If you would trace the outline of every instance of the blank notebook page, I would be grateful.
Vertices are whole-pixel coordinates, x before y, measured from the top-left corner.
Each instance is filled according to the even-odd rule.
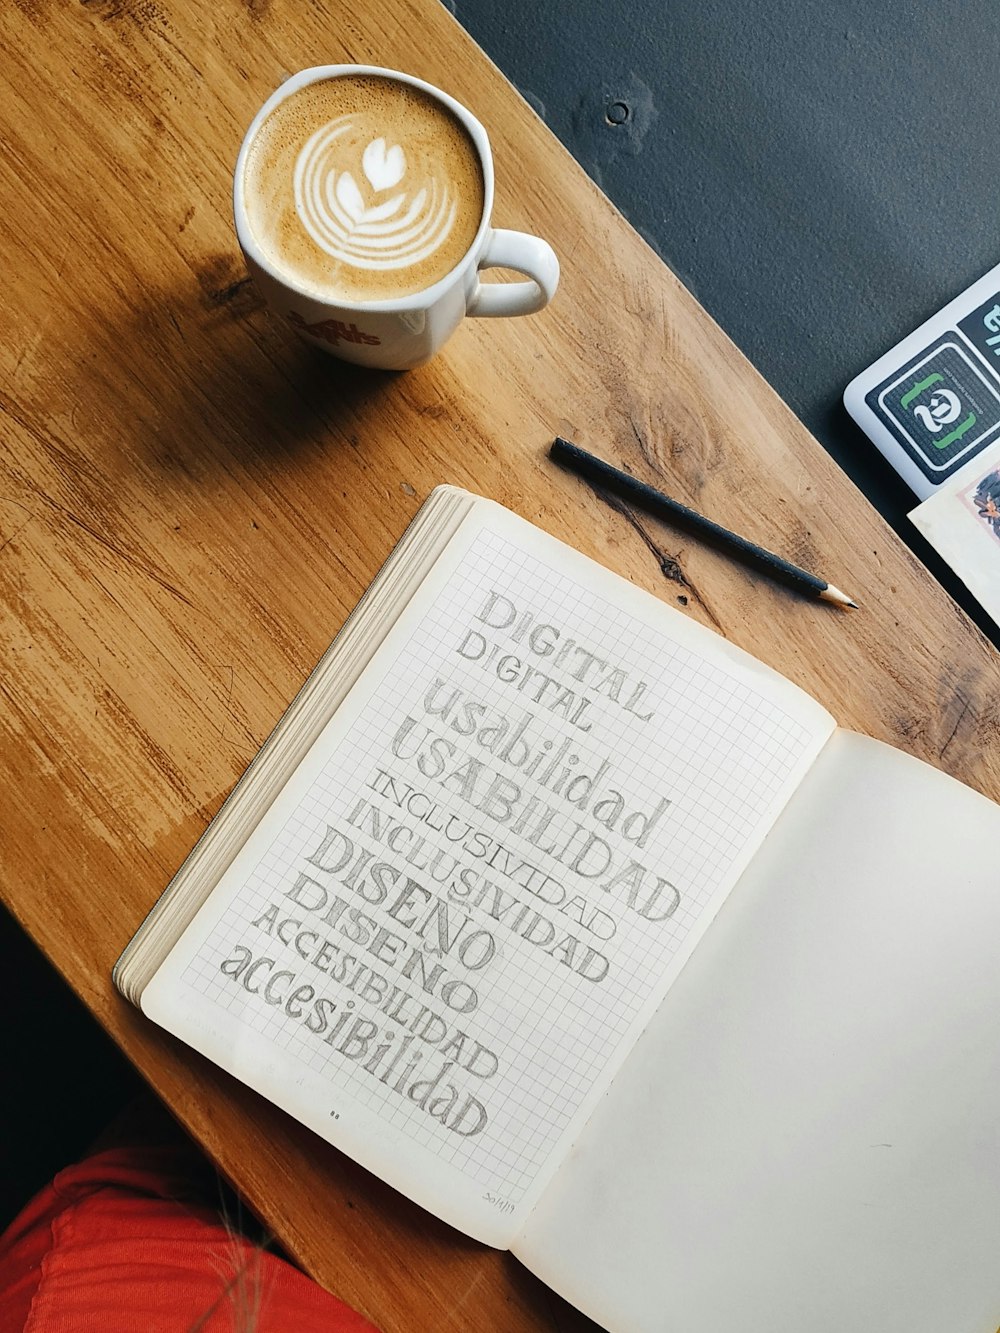
[[[599,1321],[629,1333],[720,1333],[994,1333],[1000,1319],[1000,1063],[998,1053],[1000,894],[993,850],[1000,842],[1000,808],[954,780],[874,740],[838,731],[815,765],[625,1065],[512,1249],[539,1276]]]

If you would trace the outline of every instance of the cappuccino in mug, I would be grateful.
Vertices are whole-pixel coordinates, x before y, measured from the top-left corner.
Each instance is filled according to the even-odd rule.
[[[237,237],[251,275],[272,311],[303,339],[341,359],[374,368],[401,370],[420,366],[433,357],[466,318],[525,316],[542,309],[556,292],[560,265],[550,246],[539,237],[493,226],[494,168],[488,134],[477,118],[451,95],[410,74],[374,66],[328,65],[303,70],[287,79],[259,108],[243,138],[234,173],[233,204]],[[482,282],[481,274],[492,267],[522,273],[524,281]]]
[[[467,128],[448,107],[421,87],[379,74],[346,74],[307,83],[279,102],[262,120],[246,149],[242,184],[247,223],[264,257],[280,275],[320,300],[356,303],[381,302],[422,292],[452,271],[470,249],[483,219],[486,192],[480,155]]]

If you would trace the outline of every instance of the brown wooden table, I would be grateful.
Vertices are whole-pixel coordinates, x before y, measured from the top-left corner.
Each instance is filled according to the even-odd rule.
[[[378,4],[139,0],[18,0],[0,13],[5,78],[0,93],[3,337],[0,341],[0,596],[2,600],[2,888],[10,909],[165,1101],[307,1270],[390,1331],[585,1327],[516,1263],[456,1235],[144,1021],[111,990],[112,963],[434,484],[447,480],[496,498],[723,633],[806,687],[848,725],[888,740],[1000,798],[1000,659],[436,0],[383,0]],[[298,346],[267,316],[247,279],[230,221],[231,168],[244,130],[261,101],[288,72],[317,62],[388,63],[432,80],[468,104],[490,129],[498,171],[497,225],[533,230],[555,243],[564,267],[556,303],[533,319],[467,322],[432,365],[404,376],[360,373]],[[728,525],[818,571],[864,603],[852,616],[798,599],[662,525],[614,512],[544,458],[556,432],[615,459]]]

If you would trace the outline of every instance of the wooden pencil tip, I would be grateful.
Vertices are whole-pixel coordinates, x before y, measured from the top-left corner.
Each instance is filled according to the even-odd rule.
[[[828,585],[819,595],[821,600],[825,600],[848,609],[860,609],[859,604],[844,593],[832,585]]]

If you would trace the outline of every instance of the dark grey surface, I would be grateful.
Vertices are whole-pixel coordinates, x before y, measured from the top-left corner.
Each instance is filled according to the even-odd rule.
[[[47,1183],[55,1173],[85,1153],[89,1145],[130,1100],[143,1092],[142,1080],[8,913],[0,906],[0,956],[12,999],[12,1007],[0,1029],[0,1118],[3,1148],[0,1160],[0,1231],[4,1230],[30,1196]]]
[[[726,4],[681,0],[636,4],[557,1],[540,7],[528,0],[449,0],[448,6],[575,156],[922,559],[985,628],[989,622],[904,517],[916,500],[842,409],[841,396],[847,381],[1000,259],[1000,157],[995,130],[1000,111],[1000,6],[988,0],[941,4],[928,0],[733,0]]]

